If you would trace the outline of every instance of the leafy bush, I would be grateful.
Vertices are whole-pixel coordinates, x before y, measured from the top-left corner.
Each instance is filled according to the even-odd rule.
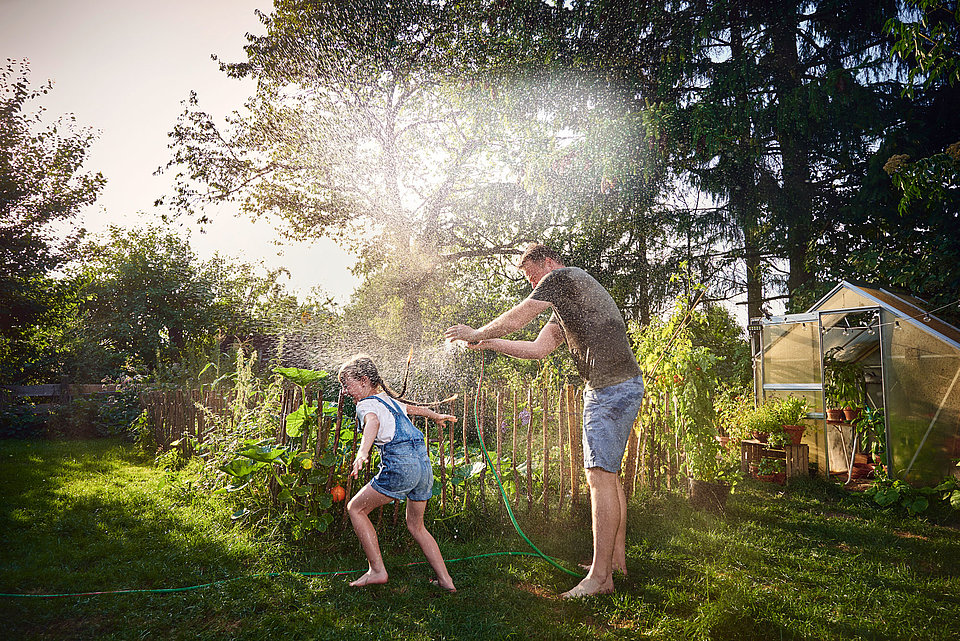
[[[46,436],[57,438],[86,438],[120,436],[128,436],[130,426],[141,410],[137,391],[126,391],[114,394],[105,394],[77,397],[65,404],[52,408],[48,415],[44,432]]]
[[[46,422],[45,412],[37,412],[32,404],[27,403],[19,399],[12,404],[4,404],[0,409],[0,438],[32,439],[42,436]]]
[[[926,512],[932,507],[947,508],[954,510],[960,510],[960,482],[954,477],[949,477],[937,486],[915,487],[899,479],[892,479],[881,477],[874,481],[873,485],[865,491],[865,495],[871,497],[878,506],[885,507],[898,505],[905,509],[911,516]]]
[[[346,453],[346,449],[355,437],[352,419],[343,420],[336,448],[330,443],[331,419],[337,412],[336,403],[324,402],[322,408],[304,401],[299,408],[282,419],[281,399],[284,383],[298,385],[304,400],[307,386],[324,384],[329,375],[325,372],[292,368],[275,368],[273,375],[265,380],[255,377],[252,369],[257,357],[245,358],[241,349],[238,353],[235,381],[229,405],[223,413],[207,412],[212,428],[201,442],[191,438],[173,445],[200,453],[203,458],[202,485],[231,498],[236,509],[232,516],[234,520],[276,519],[289,523],[294,538],[300,538],[313,531],[325,531],[333,520],[330,510],[333,500],[326,487],[336,480],[330,471]]]

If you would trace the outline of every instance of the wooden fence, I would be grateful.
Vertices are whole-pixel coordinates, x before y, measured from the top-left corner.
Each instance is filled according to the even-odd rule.
[[[480,509],[487,510],[489,501],[498,502],[499,491],[494,476],[484,464],[476,429],[479,420],[488,454],[503,483],[513,508],[549,520],[589,502],[583,469],[581,390],[568,385],[561,389],[527,388],[522,390],[482,389],[478,403],[475,390],[461,394],[457,400],[436,410],[457,416],[458,422],[441,427],[420,417],[414,423],[424,432],[434,464],[440,512],[445,514],[470,507],[472,501],[480,501]],[[143,393],[140,400],[147,411],[148,423],[158,443],[166,445],[188,435],[202,442],[210,429],[215,429],[215,416],[227,421],[231,410],[231,400],[218,391],[169,391]],[[676,463],[662,445],[663,437],[653,426],[637,424],[628,442],[622,474],[625,492],[630,497],[639,486],[655,484],[665,479],[668,486]],[[331,483],[342,482],[349,496],[375,473],[370,465],[358,480],[347,478],[360,438],[339,440],[344,428],[352,428],[352,416],[323,417],[316,442],[317,456],[327,447],[338,453],[337,462],[330,474]],[[299,387],[285,390],[280,401],[282,417],[295,410],[301,403]],[[292,441],[286,434],[284,420],[276,421],[275,440],[282,445]],[[305,450],[308,441],[305,433],[295,445]],[[316,405],[319,400],[308,395],[308,401]],[[250,399],[251,407],[259,400]]]

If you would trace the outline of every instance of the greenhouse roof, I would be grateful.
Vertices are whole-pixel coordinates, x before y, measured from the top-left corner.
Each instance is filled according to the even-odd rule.
[[[807,313],[830,310],[825,306],[840,290],[847,289],[879,306],[888,310],[906,321],[934,335],[960,350],[960,329],[937,318],[930,313],[926,302],[904,293],[898,293],[879,287],[845,281],[841,281],[838,285],[811,307]]]

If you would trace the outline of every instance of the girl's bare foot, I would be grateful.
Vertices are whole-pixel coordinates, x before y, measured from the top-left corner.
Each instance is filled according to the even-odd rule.
[[[388,579],[388,575],[386,571],[380,572],[375,572],[372,570],[367,570],[369,571],[356,580],[348,584],[352,587],[360,587],[368,585],[385,584]]]
[[[614,585],[611,579],[604,583],[597,583],[594,579],[588,578],[584,578],[579,584],[570,590],[561,594],[561,598],[566,599],[570,599],[590,596],[602,594],[610,594],[614,592]]]
[[[435,578],[436,579],[430,579],[430,584],[438,587],[448,592],[453,593],[457,591],[451,580],[449,584],[441,582],[440,580]]]

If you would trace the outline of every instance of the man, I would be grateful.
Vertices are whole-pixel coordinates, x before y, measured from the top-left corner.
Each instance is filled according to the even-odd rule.
[[[541,244],[531,244],[522,254],[519,266],[534,289],[529,297],[478,330],[465,325],[453,325],[445,333],[446,339],[466,341],[472,349],[490,349],[516,358],[543,359],[565,341],[585,382],[583,422],[584,465],[591,498],[593,557],[589,572],[581,582],[561,596],[571,598],[614,592],[613,569],[626,573],[625,549],[626,499],[618,474],[628,438],[640,407],[643,394],[643,381],[636,359],[630,347],[623,318],[609,293],[591,276],[579,268],[565,266],[557,254]],[[508,340],[499,338],[522,328],[551,306],[554,313],[533,341]]]

